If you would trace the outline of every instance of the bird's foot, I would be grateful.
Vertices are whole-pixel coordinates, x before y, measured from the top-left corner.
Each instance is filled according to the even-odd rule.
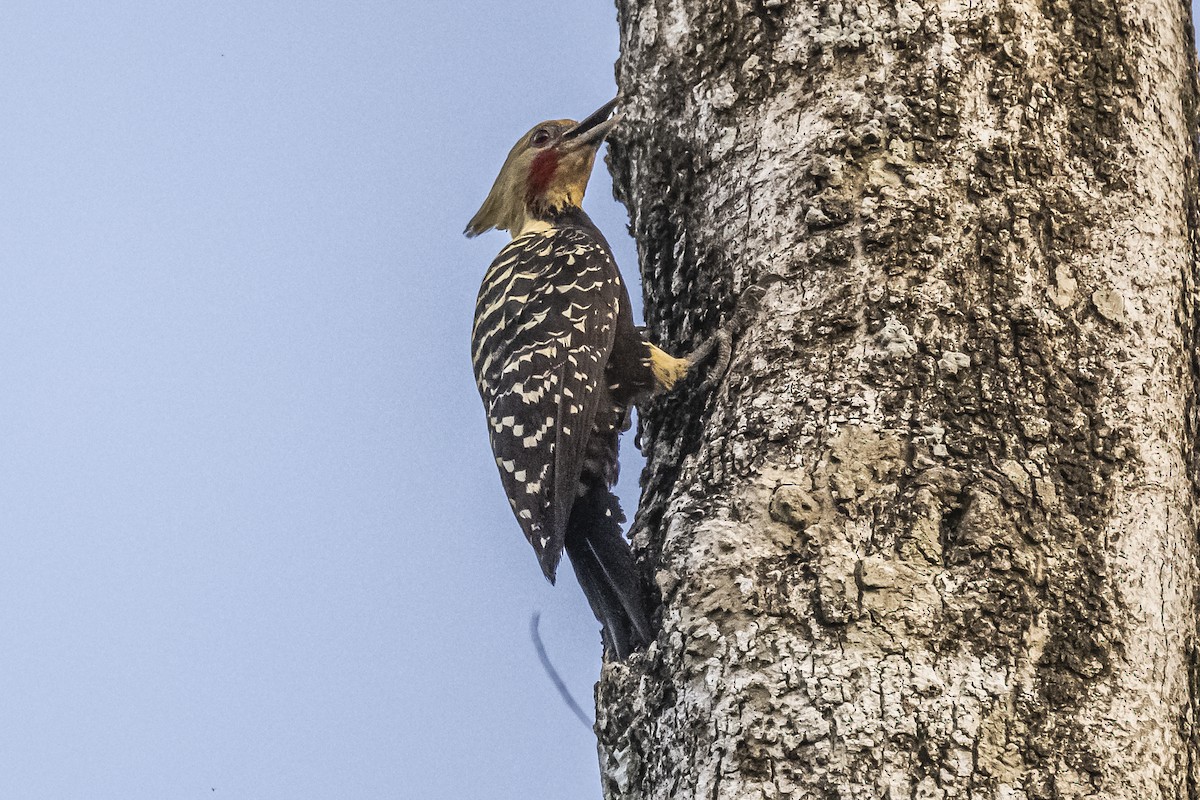
[[[689,365],[689,375],[692,368],[715,356],[713,363],[708,367],[704,380],[700,385],[702,390],[708,390],[724,378],[730,366],[733,337],[742,333],[759,310],[761,302],[770,286],[782,280],[779,276],[772,274],[760,278],[758,282],[744,290],[735,304],[735,314],[720,329],[683,358]]]
[[[688,372],[712,358],[713,362],[706,371],[705,377],[699,386],[703,390],[710,389],[718,383],[725,375],[728,370],[731,359],[731,336],[727,330],[722,329],[715,333],[684,357],[689,367]]]

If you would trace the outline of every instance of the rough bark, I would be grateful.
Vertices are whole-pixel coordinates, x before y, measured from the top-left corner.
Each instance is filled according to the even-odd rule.
[[[661,595],[657,640],[646,654],[604,668],[597,699],[602,770],[607,798],[1200,798],[1200,657],[1197,650],[1200,373],[1200,193],[1195,52],[1188,3],[1173,0],[617,0],[623,49],[617,72],[629,116],[610,159],[638,244],[652,335],[679,351],[741,314],[732,370],[714,394],[688,387],[645,413],[646,473],[635,544]],[[754,285],[761,300],[737,302]]]

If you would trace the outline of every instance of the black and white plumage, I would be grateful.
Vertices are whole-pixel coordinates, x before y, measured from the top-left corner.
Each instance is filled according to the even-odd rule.
[[[472,338],[472,357],[477,383],[485,408],[492,447],[506,495],[547,579],[553,582],[565,547],[616,657],[623,658],[633,644],[650,638],[640,583],[620,528],[624,516],[610,490],[618,475],[618,436],[626,425],[628,403],[652,385],[649,348],[632,324],[628,296],[606,243],[582,212],[565,215],[557,226],[520,235],[501,251],[485,275],[477,303]]]
[[[472,338],[472,357],[477,383],[486,410],[492,447],[511,506],[548,579],[553,580],[564,542],[565,528],[575,496],[598,404],[604,402],[604,370],[612,350],[621,302],[619,278],[602,246],[581,229],[568,227],[523,234],[502,250],[485,275],[477,303]]]

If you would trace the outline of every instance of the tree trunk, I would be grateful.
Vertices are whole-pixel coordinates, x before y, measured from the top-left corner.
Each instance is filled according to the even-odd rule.
[[[607,798],[1200,798],[1200,656],[1198,650],[1200,444],[1200,192],[1195,44],[1185,0],[617,0],[622,41],[618,73],[628,117],[610,159],[637,238],[652,337],[681,352],[730,319],[740,320],[731,371],[714,393],[690,385],[647,409],[643,440],[649,456],[635,544],[662,597],[658,639],[646,654],[605,667],[597,693],[602,770]]]

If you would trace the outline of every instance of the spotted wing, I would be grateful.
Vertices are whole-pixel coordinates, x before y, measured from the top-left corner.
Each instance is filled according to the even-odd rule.
[[[576,494],[587,443],[603,392],[599,390],[614,339],[621,295],[620,276],[606,248],[585,233],[571,228],[521,235],[501,252],[486,273],[478,300],[472,339],[472,355],[477,384],[485,406],[492,448],[510,504],[547,577],[552,581],[562,551],[566,526]]]

